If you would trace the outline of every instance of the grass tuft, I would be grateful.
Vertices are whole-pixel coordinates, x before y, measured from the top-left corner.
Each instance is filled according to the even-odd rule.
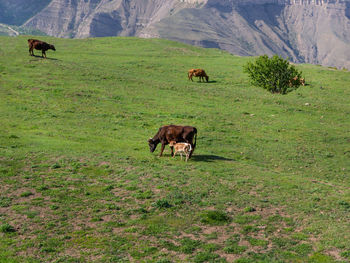
[[[0,232],[7,233],[11,233],[16,231],[15,228],[7,223],[0,225]]]
[[[226,224],[226,223],[230,222],[231,219],[230,218],[225,212],[217,210],[208,210],[210,211],[205,211],[200,214],[200,222],[205,224],[216,225]]]

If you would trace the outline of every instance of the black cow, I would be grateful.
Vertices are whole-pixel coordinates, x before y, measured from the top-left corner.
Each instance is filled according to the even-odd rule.
[[[33,51],[34,49],[41,50],[42,52],[42,57],[45,57],[46,59],[46,54],[45,52],[49,49],[56,50],[54,46],[55,45],[52,45],[42,41],[34,39],[28,39],[29,52],[31,56],[34,56],[34,52]]]
[[[154,152],[158,144],[161,143],[161,148],[160,155],[161,157],[164,150],[165,146],[172,141],[179,142],[183,142],[190,143],[192,148],[189,158],[191,157],[196,146],[197,129],[195,127],[189,126],[168,125],[160,128],[157,133],[154,137],[149,139],[148,141],[150,152]],[[173,157],[173,147],[171,147],[171,154]],[[194,143],[192,142],[194,138]]]

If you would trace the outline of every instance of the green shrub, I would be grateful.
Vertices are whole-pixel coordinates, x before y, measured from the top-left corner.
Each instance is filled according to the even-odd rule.
[[[219,262],[216,260],[220,258],[220,256],[219,255],[209,252],[200,252],[194,257],[193,261],[196,263],[209,262]]]
[[[15,232],[16,231],[15,228],[7,223],[0,225],[0,232],[7,233]]]
[[[257,210],[255,208],[251,207],[246,207],[246,209],[245,207],[243,211],[246,212],[254,212]]]
[[[225,212],[216,210],[209,210],[211,211],[206,211],[201,214],[200,217],[201,219],[199,220],[203,223],[213,225],[219,225],[224,224],[230,221],[230,219],[228,215]]]
[[[350,250],[348,251],[343,252],[342,251],[341,256],[345,258],[349,258],[350,260]]]
[[[157,201],[153,203],[153,206],[160,209],[163,208],[169,208],[173,206],[169,203],[169,201],[165,199],[160,199],[158,200]]]
[[[180,241],[180,245],[181,243],[180,249],[179,247],[180,252],[187,254],[192,254],[201,244],[202,243],[198,240],[194,240],[186,237],[181,240]]]
[[[53,164],[51,167],[52,169],[56,169],[61,168],[61,165],[57,163]]]
[[[301,84],[300,78],[302,78],[301,74],[303,74],[298,70],[286,60],[276,55],[270,58],[266,55],[258,57],[254,62],[249,62],[244,66],[244,70],[249,76],[253,85],[264,88],[272,93],[276,93],[285,94],[298,88]]]
[[[266,248],[269,242],[266,240],[257,239],[252,237],[247,237],[247,241],[253,246],[260,246]]]
[[[10,198],[6,197],[0,197],[0,207],[9,207],[11,203],[12,200]]]
[[[23,197],[27,197],[33,195],[33,193],[29,191],[28,191],[21,193],[20,196]]]

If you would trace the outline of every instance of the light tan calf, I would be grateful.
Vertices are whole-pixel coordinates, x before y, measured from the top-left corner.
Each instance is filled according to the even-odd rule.
[[[168,144],[175,149],[173,157],[175,157],[176,153],[179,152],[182,160],[182,154],[183,152],[186,156],[186,162],[187,162],[192,149],[191,144],[182,142],[181,143],[177,143],[174,141],[172,141]]]

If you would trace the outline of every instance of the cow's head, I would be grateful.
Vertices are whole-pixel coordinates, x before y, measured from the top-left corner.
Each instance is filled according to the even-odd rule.
[[[151,137],[148,141],[149,146],[150,150],[150,151],[152,154],[155,150],[157,146],[157,143],[154,141],[153,140]]]
[[[56,50],[55,48],[54,45],[50,45],[50,49],[54,50],[55,52]]]

